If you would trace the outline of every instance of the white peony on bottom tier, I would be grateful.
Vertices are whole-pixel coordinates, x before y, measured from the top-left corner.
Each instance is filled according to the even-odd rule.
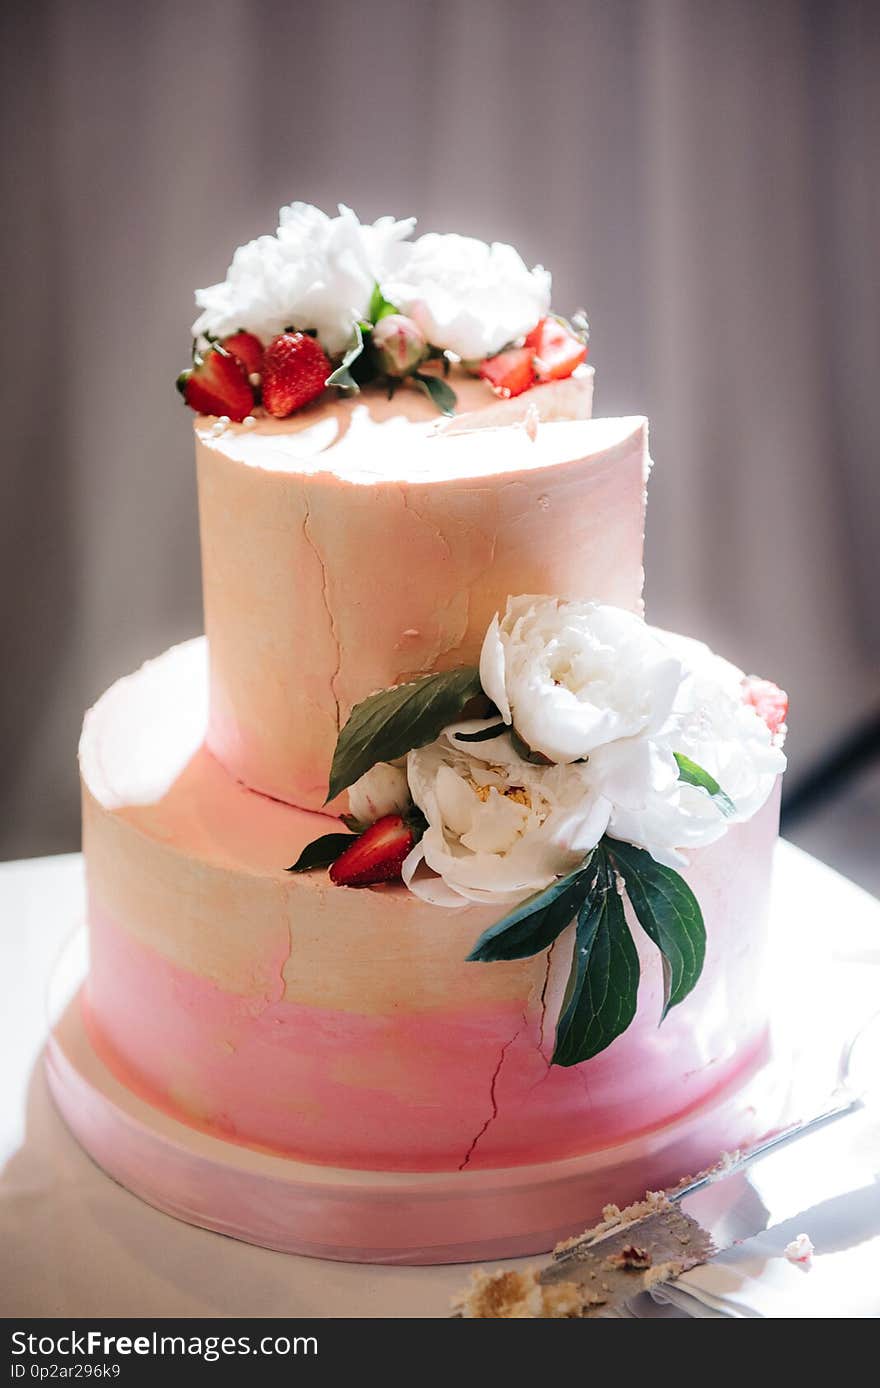
[[[83,1145],[110,1174],[155,1205],[194,1223],[272,1247],[344,1259],[423,1264],[537,1251],[588,1223],[608,1200],[620,1203],[686,1175],[766,1131],[780,1116],[779,1067],[771,1064],[767,918],[779,796],[713,846],[695,852],[687,875],[701,903],[709,935],[706,968],[693,994],[658,1027],[662,995],[661,958],[636,926],[642,971],[637,1019],[626,1033],[592,1061],[567,1069],[548,1064],[572,941],[563,935],[547,956],[504,964],[467,964],[466,954],[498,909],[446,910],[421,902],[399,887],[353,890],[332,887],[324,873],[291,876],[284,869],[331,821],[250,792],[232,780],[203,747],[207,703],[205,642],[194,641],[167,653],[109,691],[87,718],[81,750],[91,958],[88,981],[54,1030],[49,1072],[58,1103]]]

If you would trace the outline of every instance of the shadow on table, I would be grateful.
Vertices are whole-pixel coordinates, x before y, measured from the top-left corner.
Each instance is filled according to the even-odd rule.
[[[0,1317],[380,1317],[446,1317],[451,1294],[467,1282],[468,1267],[404,1268],[332,1263],[273,1252],[186,1225],[148,1206],[113,1181],[81,1149],[52,1103],[41,1056],[31,1074],[28,1088],[25,1139],[0,1172]]]
[[[28,1087],[25,1140],[0,1171],[0,1316],[256,1316],[327,1315],[316,1305],[305,1305],[302,1275],[293,1287],[295,1269],[286,1256],[255,1248],[182,1224],[146,1205],[111,1180],[80,1148],[52,1103],[41,1058],[33,1069]]]

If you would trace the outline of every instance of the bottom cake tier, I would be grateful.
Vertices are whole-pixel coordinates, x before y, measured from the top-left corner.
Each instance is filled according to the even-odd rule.
[[[734,1146],[755,1136],[767,1117],[729,1100],[753,1081],[768,1057],[768,1006],[764,963],[773,847],[777,835],[778,794],[749,822],[736,825],[718,843],[694,853],[686,875],[702,906],[709,938],[705,970],[694,992],[662,1023],[661,957],[636,927],[642,970],[637,1019],[605,1052],[572,1069],[550,1066],[554,1031],[572,946],[566,935],[545,955],[513,963],[469,964],[465,957],[498,908],[470,907],[454,911],[428,905],[395,885],[357,890],[334,887],[323,872],[292,876],[284,870],[331,821],[255,794],[233,781],[203,746],[207,704],[207,647],[198,639],[170,651],[109,690],[86,719],[81,749],[91,964],[83,1007],[91,1048],[132,1095],[192,1130],[295,1162],[372,1172],[462,1174],[582,1160],[612,1149],[659,1152],[664,1131],[695,1135],[676,1148],[675,1165],[693,1168],[718,1156],[717,1140]],[[654,1163],[628,1159],[620,1184],[605,1182],[601,1199],[628,1199],[663,1174]],[[720,1128],[696,1120],[719,1104],[737,1117]],[[588,1218],[594,1212],[588,1200],[571,1218]]]

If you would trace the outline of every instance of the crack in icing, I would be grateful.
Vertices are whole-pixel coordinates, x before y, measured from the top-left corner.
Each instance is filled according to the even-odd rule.
[[[438,635],[447,625],[449,629],[446,639],[439,638],[434,645],[429,659],[423,659],[421,669],[415,673],[415,677],[436,667],[439,661],[460,649],[467,635],[470,618],[470,592],[467,588],[463,593],[453,593],[445,606],[436,612]],[[401,485],[398,490],[403,510],[431,534],[442,548],[445,559],[451,561],[453,557],[452,545],[440,526],[429,519],[414,505],[405,486]],[[413,672],[400,672],[396,682],[405,682],[414,676]],[[463,604],[465,614],[456,613],[455,608]]]
[[[322,600],[327,614],[331,639],[336,651],[336,663],[330,678],[330,691],[334,701],[337,735],[341,727],[341,712],[337,684],[341,669],[342,659],[341,647],[331,604],[329,598],[329,583],[326,565],[322,554],[311,533],[311,512],[306,491],[304,489],[304,507],[303,536],[319,563],[322,577]]]
[[[547,1008],[546,996],[549,983],[552,964],[552,957],[559,939],[553,941],[547,952],[546,967],[539,1000],[540,1013],[539,1030],[539,1041],[538,1048],[549,1069],[550,1063],[545,1054],[544,1049],[545,1028]]]
[[[285,1000],[287,991],[287,973],[293,953],[293,925],[287,907],[287,899],[286,884],[283,880],[278,883],[280,926],[281,932],[287,936],[287,950],[279,961],[279,969],[281,988],[279,999],[281,1001]]]
[[[452,548],[448,540],[439,526],[430,520],[412,504],[406,486],[402,485],[398,488],[404,510],[415,517],[418,522],[434,533],[436,537],[444,549],[448,559],[452,559]]]
[[[467,1168],[478,1144],[498,1115],[498,1105],[496,1095],[497,1083],[508,1051],[528,1024],[524,1013],[520,1025],[512,1036],[502,1045],[500,1055],[490,1082],[490,1095],[491,1111],[472,1141],[463,1160],[458,1167],[460,1171]]]

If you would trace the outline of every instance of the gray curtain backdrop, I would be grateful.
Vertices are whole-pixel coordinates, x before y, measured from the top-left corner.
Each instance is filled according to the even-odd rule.
[[[302,3],[154,0],[149,3],[6,3],[2,23],[4,181],[0,585],[2,632],[0,857],[73,848],[79,835],[75,749],[82,709],[114,678],[202,626],[190,419],[172,386],[186,360],[193,288],[220,278],[236,244],[275,225],[276,207],[297,197],[329,208],[341,198],[364,216],[418,214],[422,227],[510,240],[553,269],[558,307],[587,306],[592,323],[598,413],[648,413],[656,467],[650,490],[647,595],[650,618],[707,638],[744,666],[773,676],[793,693],[791,755],[794,778],[873,705],[878,690],[878,473],[875,420],[880,371],[878,139],[880,135],[880,6],[875,1],[717,0],[471,0]]]

